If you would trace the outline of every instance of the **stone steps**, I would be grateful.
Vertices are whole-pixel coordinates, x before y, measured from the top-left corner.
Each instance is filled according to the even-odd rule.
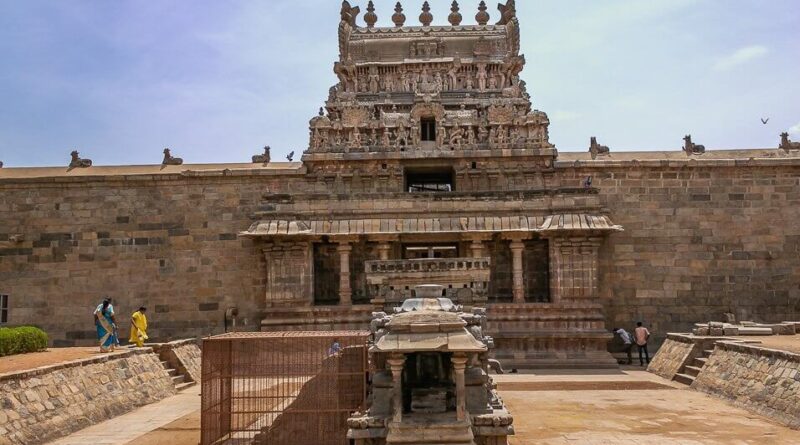
[[[707,363],[708,359],[709,358],[703,357],[698,357],[693,360],[693,366],[700,368],[702,368]]]
[[[189,382],[185,382],[175,385],[175,389],[179,392],[180,392],[188,388],[192,387],[196,385],[196,382],[192,381],[187,381]]]
[[[686,385],[689,386],[693,383],[695,379],[693,376],[687,374],[681,373],[677,373],[673,379],[675,381]]]
[[[701,367],[687,365],[685,368],[684,373],[691,376],[695,378],[698,376],[701,371]]]

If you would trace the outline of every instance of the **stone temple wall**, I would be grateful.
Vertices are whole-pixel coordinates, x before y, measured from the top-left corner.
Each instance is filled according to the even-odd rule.
[[[692,388],[727,400],[740,407],[763,415],[799,430],[800,428],[800,355],[792,353],[762,348],[755,346],[721,341],[717,343],[714,351],[691,386]]]
[[[734,313],[739,320],[778,322],[800,318],[800,171],[800,163],[778,166],[731,160],[723,162],[708,161],[684,162],[617,162],[616,165],[575,166],[573,162],[559,161],[561,185],[579,184],[586,176],[592,176],[603,203],[616,223],[624,227],[626,231],[610,236],[600,250],[600,296],[604,304],[608,327],[618,326],[632,329],[638,319],[646,323],[659,343],[667,332],[689,332],[697,321],[722,320],[725,312]]]
[[[27,445],[41,444],[122,414],[140,406],[158,401],[174,394],[175,390],[171,378],[161,364],[157,355],[149,347],[60,364],[17,373],[0,374],[0,444]]]
[[[236,235],[250,226],[254,212],[267,212],[287,201],[300,210],[327,212],[358,204],[358,211],[393,211],[394,205],[377,194],[348,195],[348,183],[337,183],[337,193],[324,192],[307,182],[299,164],[279,164],[269,169],[228,173],[221,166],[217,173],[126,175],[127,167],[96,177],[64,177],[63,169],[53,177],[13,179],[14,169],[0,170],[0,294],[10,294],[9,323],[33,323],[46,329],[56,345],[93,344],[95,336],[90,314],[105,294],[113,297],[124,335],[131,312],[146,304],[154,342],[222,332],[225,309],[239,307],[238,329],[257,330],[265,309],[266,267],[261,245]],[[625,231],[611,235],[600,249],[599,297],[604,306],[608,328],[617,325],[630,329],[638,319],[648,324],[658,343],[667,332],[689,331],[694,322],[721,319],[724,312],[733,312],[741,319],[771,322],[800,319],[800,163],[794,160],[774,165],[759,161],[632,161],[630,153],[621,161],[574,164],[567,155],[560,156],[554,173],[546,178],[547,187],[580,187],[585,176],[592,176],[602,205]],[[402,201],[402,212],[441,213],[464,210],[458,202],[414,198]],[[588,203],[585,197],[559,197],[560,203],[580,208]],[[523,200],[495,206],[499,209],[524,208],[535,205]],[[296,194],[313,192],[314,199],[307,203]],[[497,181],[509,190],[519,187],[512,181]],[[391,200],[403,196],[395,189]],[[491,202],[491,193],[481,199]]]

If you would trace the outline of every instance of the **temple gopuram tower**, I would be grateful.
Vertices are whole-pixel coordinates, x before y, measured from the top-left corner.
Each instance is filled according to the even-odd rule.
[[[608,335],[598,297],[598,258],[606,236],[620,229],[602,209],[596,190],[576,184],[567,188],[553,178],[557,151],[548,138],[548,115],[533,108],[521,74],[526,60],[520,52],[520,27],[513,0],[500,5],[493,25],[482,1],[473,24],[463,24],[462,11],[455,1],[447,25],[436,25],[425,1],[418,25],[407,26],[402,4],[398,3],[393,16],[394,27],[376,27],[377,15],[370,1],[362,27],[357,23],[360,9],[343,1],[338,31],[340,55],[333,68],[340,82],[331,88],[325,105],[310,122],[309,146],[302,156],[301,181],[290,194],[266,192],[256,222],[241,236],[253,238],[262,246],[267,269],[266,314],[261,326],[263,330],[356,328],[367,325],[372,311],[390,309],[413,295],[416,284],[444,285],[444,296],[466,306],[477,304],[488,307],[488,333],[495,338],[497,358],[507,367],[616,366],[605,348]]]

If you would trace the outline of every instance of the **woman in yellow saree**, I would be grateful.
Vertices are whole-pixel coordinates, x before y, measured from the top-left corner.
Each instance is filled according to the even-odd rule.
[[[146,307],[140,307],[138,311],[134,312],[131,318],[131,329],[129,342],[136,345],[138,347],[143,347],[145,342],[148,338],[146,332],[147,328]]]

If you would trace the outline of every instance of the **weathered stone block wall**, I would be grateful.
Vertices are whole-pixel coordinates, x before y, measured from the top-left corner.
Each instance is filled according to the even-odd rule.
[[[6,444],[33,445],[40,444],[125,413],[137,407],[157,401],[176,393],[172,381],[155,353],[148,347],[21,372],[0,375],[0,443]]]
[[[223,332],[224,310],[233,306],[239,307],[241,315],[236,325],[257,330],[265,300],[265,260],[261,249],[250,240],[238,238],[237,234],[251,224],[250,214],[259,209],[262,194],[268,190],[292,189],[287,183],[267,176],[186,178],[179,175],[163,175],[157,178],[146,176],[40,179],[0,183],[0,293],[10,294],[9,322],[14,324],[33,323],[45,329],[57,346],[94,344],[96,338],[91,313],[105,295],[113,298],[122,337],[127,338],[130,316],[140,305],[148,306],[149,335],[154,342]],[[8,242],[9,234],[22,234],[23,243]]]
[[[589,175],[613,221],[625,228],[624,232],[611,235],[600,248],[599,292],[607,314],[607,325],[633,328],[638,320],[645,321],[654,336],[654,343],[660,342],[666,332],[689,332],[696,321],[722,320],[724,312],[732,312],[741,320],[776,322],[800,318],[800,166],[798,162],[769,165],[765,161],[683,161],[609,162],[592,168],[585,163],[558,162],[558,184],[564,186],[577,186]]]
[[[383,212],[390,214],[429,214],[510,212],[547,213],[553,208],[578,210],[602,204],[625,232],[611,235],[599,249],[599,296],[604,305],[608,326],[632,327],[638,319],[647,323],[654,335],[654,347],[667,332],[689,331],[695,322],[721,318],[724,312],[734,312],[738,318],[769,322],[800,319],[800,183],[800,162],[767,165],[764,161],[670,161],[575,163],[564,160],[557,162],[555,172],[547,175],[546,188],[580,187],[586,176],[593,176],[598,194],[519,192],[482,193],[469,197],[446,194],[430,199],[406,193],[351,193],[351,188],[318,188],[295,168],[207,173],[102,176],[93,178],[64,177],[62,172],[52,178],[0,180],[0,293],[10,295],[10,323],[34,323],[46,329],[56,345],[93,344],[95,336],[90,313],[104,295],[114,297],[123,336],[128,327],[128,316],[141,305],[148,306],[152,338],[157,341],[222,332],[225,308],[236,306],[241,310],[237,326],[256,330],[266,307],[267,280],[266,263],[260,244],[235,236],[252,224],[254,214],[285,213],[353,218]],[[492,242],[485,242],[486,252],[492,252],[495,281],[491,286],[508,300],[509,262]],[[510,179],[501,182],[510,191],[528,186]],[[17,233],[25,239],[18,244],[10,240]]]
[[[648,366],[647,370],[664,378],[671,380],[687,362],[695,351],[696,347],[695,343],[684,336],[669,334]]]
[[[714,351],[691,387],[695,389],[730,401],[735,405],[768,417],[794,428],[800,428],[800,355],[783,351],[772,350],[754,346],[721,341],[717,343]]]

